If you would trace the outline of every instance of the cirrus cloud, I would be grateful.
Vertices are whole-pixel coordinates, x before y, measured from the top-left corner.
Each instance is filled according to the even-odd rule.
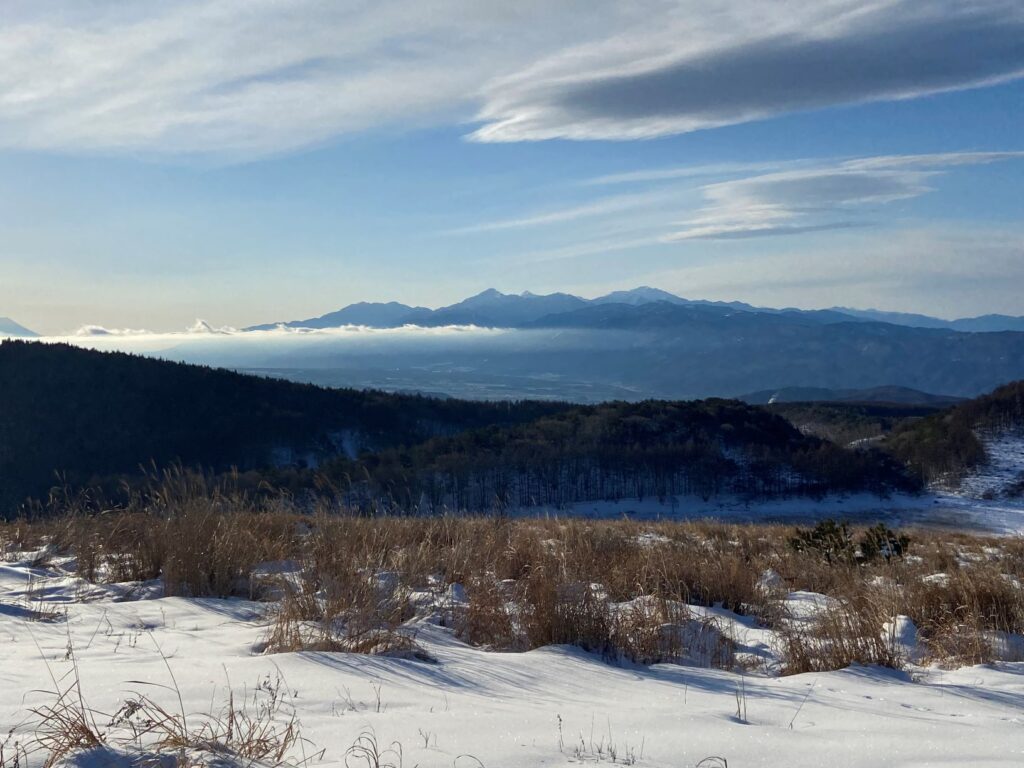
[[[686,13],[656,19],[663,26],[649,37],[625,35],[559,55],[491,87],[479,116],[485,124],[471,135],[477,141],[494,142],[554,139],[642,139],[744,122],[789,112],[871,101],[903,99],[1014,79],[1024,74],[1024,6],[999,0],[964,3],[954,0],[893,0],[879,3],[833,2],[759,4],[760,13],[741,3],[714,4],[719,12],[709,11],[709,4],[681,4]]]
[[[885,204],[915,198],[932,190],[929,181],[954,167],[1023,159],[1024,152],[1005,152],[941,153],[930,155],[882,156],[834,161],[806,169],[757,175],[707,185],[701,188],[707,204],[662,239],[666,242],[711,239],[730,239],[797,234],[867,226],[864,210],[877,210]]]
[[[358,132],[387,128],[479,122],[470,137],[479,141],[642,138],[683,132],[833,105],[903,98],[997,82],[1024,75],[1024,7],[1010,0],[801,0],[797,2],[733,0],[638,0],[629,4],[606,0],[522,1],[514,4],[468,0],[392,0],[386,3],[256,0],[93,2],[8,0],[0,13],[0,147],[50,150],[197,153],[250,157],[296,150]]]

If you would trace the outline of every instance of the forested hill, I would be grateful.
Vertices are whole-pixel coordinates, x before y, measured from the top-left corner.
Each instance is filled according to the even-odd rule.
[[[566,405],[532,402],[492,404],[365,391],[329,389],[116,353],[102,353],[70,346],[7,340],[0,344],[0,516],[30,495],[45,495],[60,471],[70,485],[86,484],[97,478],[138,472],[141,464],[181,462],[214,470],[256,468],[306,457],[320,459],[353,449],[387,447],[492,424],[502,425],[527,421],[565,409]]]
[[[1024,381],[1017,381],[998,388],[988,394],[959,404],[954,407],[897,429],[886,439],[886,446],[896,457],[927,482],[943,476],[961,474],[983,463],[987,458],[983,442],[978,433],[1016,431],[1024,430]]]
[[[732,400],[618,402],[586,407],[552,403],[486,403],[350,390],[335,390],[116,353],[102,353],[61,345],[9,341],[0,345],[0,514],[10,514],[28,496],[44,496],[60,474],[71,488],[138,476],[143,467],[176,463],[218,472],[234,468],[257,471],[255,478],[296,489],[327,483],[362,508],[483,510],[534,505],[559,505],[586,500],[659,495],[741,493],[757,498],[782,494],[869,490],[881,493],[914,487],[897,464],[879,451],[852,451],[802,433],[779,415]]]
[[[693,494],[707,498],[726,493],[758,498],[795,494],[820,495],[831,492],[869,491],[881,494],[916,490],[918,486],[891,457],[877,450],[853,451],[799,431],[782,417],[738,401],[713,399],[687,402],[652,401],[584,406],[512,427],[494,427],[436,439],[408,449],[388,450],[354,460],[337,460],[322,469],[353,505],[389,504],[404,511],[479,510],[564,505],[579,501]]]

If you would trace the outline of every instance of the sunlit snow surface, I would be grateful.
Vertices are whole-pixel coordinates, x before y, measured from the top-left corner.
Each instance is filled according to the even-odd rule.
[[[957,493],[968,498],[1007,497],[1007,492],[1015,483],[1024,481],[1024,432],[1016,431],[980,435],[988,458],[987,462],[972,472],[960,482]],[[1024,510],[1024,495],[1008,499]]]
[[[382,744],[401,743],[404,766],[514,767],[565,766],[599,762],[596,749],[613,745],[619,757],[634,755],[641,766],[692,766],[709,755],[723,755],[731,767],[877,768],[881,766],[1019,766],[1024,764],[1024,663],[1000,663],[951,671],[914,667],[910,673],[860,667],[830,673],[774,677],[761,666],[749,674],[681,665],[615,665],[572,647],[551,647],[526,653],[492,653],[466,646],[427,613],[413,623],[419,644],[435,659],[434,663],[339,653],[259,654],[258,649],[268,630],[267,605],[238,600],[161,598],[157,583],[95,587],[75,578],[71,562],[35,570],[16,558],[0,567],[0,732],[25,739],[26,710],[50,702],[51,674],[66,681],[73,668],[67,648],[73,647],[87,706],[110,713],[140,690],[175,712],[179,706],[174,680],[188,714],[218,709],[233,690],[236,703],[256,700],[258,685],[279,680],[286,699],[280,717],[294,711],[300,721],[308,755],[326,749],[309,764],[343,766],[345,749],[370,728]],[[723,631],[737,639],[741,652],[770,666],[775,654],[773,632],[724,610],[697,609],[698,614],[718,616]],[[796,617],[815,610],[824,598],[812,593],[791,593],[788,600]],[[29,621],[33,610],[60,610],[58,621]],[[737,718],[737,690],[745,697],[746,723]]]
[[[678,520],[711,519],[739,522],[807,523],[829,517],[867,524],[885,520],[890,526],[921,526],[958,529],[974,532],[1012,535],[1024,532],[1024,504],[994,500],[985,500],[944,492],[929,492],[918,495],[898,494],[883,498],[868,493],[831,496],[822,499],[802,498],[786,498],[767,501],[753,501],[727,496],[714,497],[707,500],[692,496],[663,499],[655,498],[576,503],[561,511],[592,518],[628,518],[644,520]],[[555,510],[528,510],[529,514],[544,514]]]

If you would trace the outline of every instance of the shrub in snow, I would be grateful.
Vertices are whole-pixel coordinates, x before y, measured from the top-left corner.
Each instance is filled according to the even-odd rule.
[[[883,523],[878,523],[877,525],[867,530],[859,541],[859,554],[863,560],[870,561],[880,556],[887,560],[896,557],[902,557],[908,549],[910,542],[909,537],[904,534],[892,531]]]
[[[888,560],[893,557],[902,557],[911,543],[909,537],[891,530],[882,523],[870,528],[855,542],[847,521],[837,522],[830,518],[820,522],[812,529],[796,529],[794,536],[790,540],[791,547],[797,551],[807,551],[820,553],[830,565],[835,562],[849,562],[853,560],[870,561],[880,556]]]
[[[836,561],[847,561],[853,558],[855,551],[853,540],[848,524],[844,521],[838,523],[830,518],[819,522],[813,529],[803,529],[797,528],[793,536],[790,540],[790,546],[797,551],[808,551],[820,553],[830,565]]]

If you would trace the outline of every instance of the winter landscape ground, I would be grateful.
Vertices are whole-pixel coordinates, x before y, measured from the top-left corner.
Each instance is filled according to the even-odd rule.
[[[213,497],[217,512],[178,496],[179,515],[159,520],[137,511],[101,520],[74,519],[5,526],[0,581],[0,715],[4,766],[72,765],[93,768],[109,765],[565,766],[579,764],[671,766],[1018,766],[1024,758],[1024,551],[1017,537],[980,537],[944,530],[861,530],[796,530],[788,526],[527,519],[297,517],[284,511],[239,512],[237,498]]]
[[[0,0],[0,768],[955,768],[1024,767],[1024,0],[87,0]]]
[[[10,504],[0,528],[0,768],[249,768],[632,765],[661,766],[1017,766],[1024,760],[1024,522],[1020,382],[946,408],[796,403],[779,410],[732,401],[494,405],[367,392],[321,390],[212,370],[42,345],[13,345],[7,352],[5,481],[12,490],[29,470],[69,466],[45,498]],[[380,446],[340,456],[330,440],[322,444],[322,462],[265,464],[286,442],[344,424]],[[253,452],[247,469],[131,468],[132,462],[166,449],[206,448],[192,459],[228,467]],[[176,402],[175,414],[154,414],[147,402]]]

